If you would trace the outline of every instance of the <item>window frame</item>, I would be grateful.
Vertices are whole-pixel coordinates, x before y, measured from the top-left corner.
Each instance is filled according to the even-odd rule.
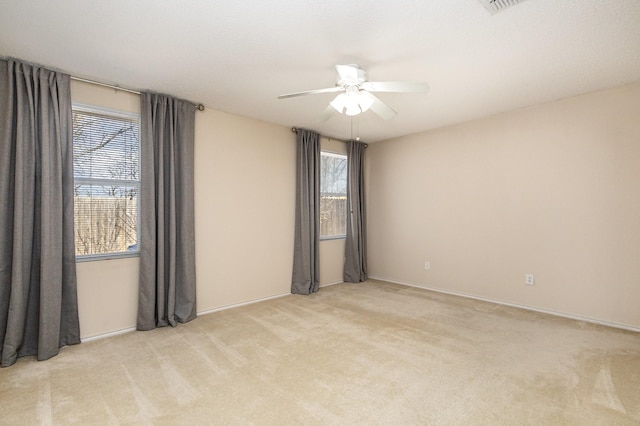
[[[136,249],[118,252],[75,255],[76,263],[136,257],[140,257],[140,231],[141,227],[140,208],[141,205],[140,194],[142,174],[141,172],[142,152],[140,132],[141,122],[141,113],[123,111],[99,106],[72,102],[72,112],[77,112],[91,113],[125,119],[129,120],[134,119],[138,121],[137,132],[137,137],[139,144],[138,167],[140,178],[139,180],[112,179],[88,178],[86,177],[76,178],[74,170],[73,185],[112,185],[116,183],[120,186],[132,186],[137,188],[138,192],[137,201],[136,234]],[[74,201],[74,240],[75,238],[75,203]]]
[[[345,188],[345,198],[347,195],[348,175],[348,154],[344,153],[337,152],[324,149],[321,149],[321,162],[322,160],[322,156],[325,155],[342,158],[344,158],[346,165]],[[346,240],[346,224],[347,216],[345,213],[345,234],[327,235],[328,236],[319,235],[319,241],[342,240]],[[322,191],[320,191],[320,205],[322,205]],[[348,206],[345,204],[345,210],[348,210]],[[321,228],[320,224],[318,224],[320,230]],[[322,188],[322,180],[320,184]],[[321,181],[323,176],[320,176]]]

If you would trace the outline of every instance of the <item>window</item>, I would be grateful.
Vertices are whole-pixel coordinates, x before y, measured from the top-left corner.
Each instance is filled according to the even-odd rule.
[[[320,187],[320,239],[343,238],[346,236],[346,231],[347,197],[346,193],[347,181],[347,157],[343,155],[326,152],[321,152]]]
[[[138,254],[138,223],[140,180],[140,160],[139,115],[100,110],[73,105],[73,152],[74,174],[75,241],[77,260],[133,255]]]

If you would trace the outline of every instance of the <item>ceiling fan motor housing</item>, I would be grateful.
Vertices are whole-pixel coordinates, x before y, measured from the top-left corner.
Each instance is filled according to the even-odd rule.
[[[336,65],[336,69],[338,73],[337,85],[345,88],[351,86],[358,86],[363,82],[367,81],[367,73],[356,64],[350,64],[348,65]]]

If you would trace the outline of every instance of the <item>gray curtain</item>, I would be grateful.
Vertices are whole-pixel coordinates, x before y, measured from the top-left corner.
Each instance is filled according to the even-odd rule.
[[[178,322],[188,322],[196,317],[195,241],[194,214],[194,136],[195,104],[158,94],[141,93],[141,193],[140,272],[137,327],[140,331],[168,325],[176,326]]]
[[[38,360],[45,360],[57,354],[62,346],[80,343],[77,298],[74,239],[72,115],[69,76],[13,60],[0,60],[0,334],[1,366],[6,367],[15,363],[18,357],[36,355]]]
[[[296,176],[296,197],[294,251],[293,272],[292,276],[291,293],[298,294],[309,294],[319,291],[319,217],[320,193],[320,138],[318,133],[309,130],[299,129],[297,135]]]
[[[348,156],[347,201],[348,214],[347,219],[347,231],[345,247],[345,259],[343,279],[346,282],[361,282],[367,280],[366,247],[366,226],[365,203],[364,172],[364,153],[367,146],[363,143],[349,140],[347,144]]]

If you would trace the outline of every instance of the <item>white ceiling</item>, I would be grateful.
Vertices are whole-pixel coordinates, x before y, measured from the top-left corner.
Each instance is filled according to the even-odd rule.
[[[334,95],[328,94],[277,100],[279,94],[333,86],[336,78],[334,65],[356,63],[366,69],[372,81],[402,80],[427,81],[432,89],[426,94],[379,94],[380,98],[400,114],[393,120],[383,121],[369,111],[353,120],[354,135],[373,142],[640,80],[640,0],[528,0],[491,16],[478,0],[235,0],[116,0],[104,1],[60,0],[0,0],[0,56],[11,56],[65,71],[73,75],[136,89],[145,89],[174,95],[213,108],[287,126],[312,128],[329,137],[351,138],[351,119],[337,114],[325,123],[315,122]]]

